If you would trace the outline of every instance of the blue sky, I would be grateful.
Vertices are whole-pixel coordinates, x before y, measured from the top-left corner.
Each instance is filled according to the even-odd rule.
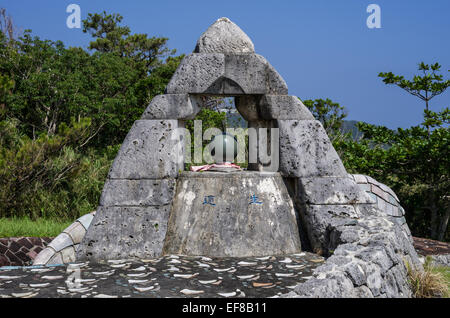
[[[169,47],[177,49],[177,53],[191,53],[198,38],[216,19],[224,16],[229,18],[243,29],[254,42],[256,52],[264,56],[274,66],[287,82],[290,94],[304,99],[329,98],[345,106],[348,111],[348,119],[360,120],[393,128],[420,124],[422,117],[423,102],[396,87],[386,86],[377,76],[380,71],[390,71],[410,78],[416,73],[417,63],[421,61],[428,63],[438,62],[443,65],[444,77],[449,78],[450,62],[450,0],[421,1],[417,0],[310,0],[306,1],[270,0],[229,0],[225,1],[183,0],[160,1],[76,0],[67,1],[61,0],[7,0],[0,3],[13,18],[16,25],[22,29],[32,29],[34,34],[46,39],[61,40],[68,46],[87,46],[91,38],[79,29],[69,29],[66,25],[66,7],[72,3],[80,5],[82,18],[86,17],[88,13],[106,11],[110,13],[120,13],[124,18],[123,23],[129,26],[134,33],[146,33],[152,36],[169,37]],[[366,9],[371,2],[381,6],[381,29],[369,29],[366,25],[367,14]],[[431,100],[431,109],[436,111],[450,105],[450,91]]]

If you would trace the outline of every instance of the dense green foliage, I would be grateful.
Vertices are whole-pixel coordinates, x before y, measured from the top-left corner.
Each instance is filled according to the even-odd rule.
[[[96,208],[103,184],[112,161],[132,123],[139,118],[153,96],[162,93],[183,56],[173,56],[174,52],[166,48],[167,38],[150,38],[145,34],[132,34],[128,28],[120,25],[122,16],[103,14],[90,15],[84,22],[84,31],[92,35],[91,51],[86,51],[81,48],[66,48],[62,42],[43,40],[32,36],[28,29],[17,39],[9,37],[4,31],[0,33],[0,217],[27,216],[33,219],[40,217],[56,217],[71,220]]]

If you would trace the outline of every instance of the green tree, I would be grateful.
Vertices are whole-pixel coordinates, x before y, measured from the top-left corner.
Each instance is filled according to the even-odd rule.
[[[445,127],[445,121],[436,119],[434,128],[429,135],[427,129],[422,126],[416,126],[406,129],[391,130],[385,127],[359,123],[358,127],[363,133],[363,138],[357,141],[349,140],[341,141],[335,145],[340,151],[345,166],[350,173],[361,173],[369,175],[392,187],[399,197],[402,205],[406,211],[406,217],[413,234],[440,240],[449,240],[448,225],[450,213],[449,204],[450,180],[449,176],[450,158],[450,130]],[[448,109],[437,114],[437,117],[446,117],[448,125]]]
[[[347,115],[345,108],[338,103],[328,99],[324,99],[306,100],[303,103],[311,112],[316,119],[321,122],[328,135],[332,141],[343,137],[342,128],[343,122]]]
[[[422,62],[419,65],[418,70],[422,72],[422,75],[415,75],[412,80],[406,80],[404,76],[396,75],[391,72],[381,72],[378,76],[382,78],[384,83],[388,85],[396,85],[412,95],[417,97],[426,102],[425,103],[426,116],[428,116],[429,108],[429,101],[433,98],[445,92],[445,91],[450,85],[450,80],[444,80],[442,74],[438,74],[442,66],[437,63],[429,65]],[[431,127],[430,127],[425,120],[425,125],[429,136]]]
[[[90,52],[80,48],[68,48],[60,41],[43,40],[26,30],[20,37],[12,37],[0,31],[0,216],[28,215],[32,218],[54,216],[72,219],[91,211],[97,206],[102,186],[110,165],[132,123],[139,118],[153,97],[163,92],[183,56],[173,56],[174,51],[166,48],[167,39],[132,34],[128,27],[119,25],[123,17],[103,13],[103,15],[91,15],[84,21],[86,31],[94,36]]]

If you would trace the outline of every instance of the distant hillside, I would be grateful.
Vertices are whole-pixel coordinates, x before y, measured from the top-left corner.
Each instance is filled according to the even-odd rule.
[[[341,129],[342,132],[345,133],[351,132],[353,139],[358,139],[362,137],[362,132],[359,131],[356,125],[359,121],[351,120],[344,120]]]

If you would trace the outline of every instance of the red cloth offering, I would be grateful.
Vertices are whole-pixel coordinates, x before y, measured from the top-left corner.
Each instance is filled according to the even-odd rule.
[[[205,171],[209,170],[213,168],[234,168],[238,170],[241,170],[241,167],[237,165],[230,162],[226,162],[222,164],[211,164],[199,166],[191,166],[190,169],[191,171],[196,172],[201,171]]]

